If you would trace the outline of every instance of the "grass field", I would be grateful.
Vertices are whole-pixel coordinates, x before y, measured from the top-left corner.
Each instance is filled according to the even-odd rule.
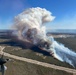
[[[76,36],[75,38],[71,37],[72,38],[69,37],[67,38],[55,38],[55,40],[63,44],[70,49],[76,52]]]
[[[59,66],[69,67],[69,68],[74,68],[71,66],[69,64],[61,62],[49,55],[48,53],[45,52],[41,52],[41,51],[38,50],[38,51],[36,51],[32,49],[23,49],[19,46],[16,45],[17,44],[9,40],[7,40],[8,39],[4,40],[2,39],[0,40],[1,42],[0,42],[0,45],[2,45],[5,46],[5,49],[4,50],[6,52],[10,53],[10,54],[13,54],[18,56],[25,57],[30,59],[34,59],[34,60],[42,61],[42,62],[46,62],[46,63],[54,64]],[[38,52],[38,51],[40,51]]]
[[[65,75],[63,74],[68,75],[73,75],[64,71],[60,71],[55,69],[43,67],[43,66],[36,65],[24,62],[16,60],[12,61],[14,62],[10,61],[12,62],[7,62],[5,65],[7,66],[7,70],[5,71],[5,75]],[[0,74],[1,75],[1,72]]]

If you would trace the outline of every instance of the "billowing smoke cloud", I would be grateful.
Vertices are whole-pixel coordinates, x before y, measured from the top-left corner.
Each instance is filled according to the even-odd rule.
[[[47,22],[52,21],[55,17],[50,14],[53,14],[45,9],[43,9],[38,7],[36,8],[30,8],[26,10],[17,16],[15,17],[14,22],[13,28],[17,30],[16,34],[18,37],[18,39],[21,39],[25,41],[26,40],[36,45],[37,43],[38,45],[38,41],[39,43],[42,39],[43,40],[47,41],[46,32],[45,33],[45,28],[44,24]]]
[[[37,46],[43,50],[47,51],[48,52],[57,59],[63,62],[66,62],[75,67],[76,67],[75,59],[76,57],[76,53],[75,53],[71,51],[67,48],[62,45],[58,44],[53,38],[54,37],[47,37],[46,35],[46,31],[45,31],[46,29],[44,25],[46,22],[52,21],[55,17],[51,15],[53,14],[45,9],[37,7],[38,8],[30,8],[26,10],[17,16],[15,17],[13,26],[11,27],[15,30],[17,31],[13,32],[13,34],[16,38],[17,39],[23,42],[23,44],[25,44],[24,42],[28,41],[27,42]],[[27,45],[29,45],[28,43]]]
[[[63,62],[69,63],[71,65],[76,68],[76,53],[71,50],[63,45],[64,44],[59,44],[57,41],[53,40],[52,47],[53,45],[54,53],[54,57]]]

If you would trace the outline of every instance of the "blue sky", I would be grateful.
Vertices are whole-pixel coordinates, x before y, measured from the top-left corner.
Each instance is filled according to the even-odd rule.
[[[9,29],[9,28],[11,25],[14,18],[14,16],[15,16],[20,13],[24,10],[28,8],[35,7],[39,7],[44,8],[52,12],[52,15],[56,17],[54,21],[53,22],[49,22],[46,26],[47,28],[52,29],[76,29],[76,0],[0,0],[0,29]]]

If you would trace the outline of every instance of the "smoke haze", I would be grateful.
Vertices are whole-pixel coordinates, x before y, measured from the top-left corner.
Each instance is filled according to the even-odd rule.
[[[46,29],[44,25],[44,23],[52,21],[55,17],[50,14],[53,14],[45,9],[43,9],[38,7],[36,8],[30,8],[26,10],[17,16],[15,17],[14,22],[13,29],[17,30],[17,33],[16,31],[18,38],[18,39],[27,40],[33,43],[34,44],[36,44],[42,39],[46,41],[47,37],[46,36],[45,28]]]
[[[15,35],[13,36],[17,36],[17,39],[24,41],[24,42],[27,41],[33,44],[33,45],[37,45],[38,46],[43,50],[47,51],[48,52],[57,59],[63,62],[67,62],[68,63],[74,67],[76,67],[75,59],[76,57],[76,53],[71,51],[71,50],[60,44],[56,42],[53,38],[54,37],[47,37],[46,34],[46,29],[44,25],[46,23],[54,20],[54,18],[56,17],[52,16],[52,13],[43,8],[38,7],[36,8],[30,8],[26,10],[17,16],[15,17],[14,22],[12,28],[12,29],[17,30],[11,34]]]
[[[52,44],[55,51],[54,50],[54,54],[55,58],[56,58],[61,61],[64,62],[68,63],[74,67],[76,67],[76,53],[71,50],[63,45],[64,44],[59,44],[58,42],[54,40]]]

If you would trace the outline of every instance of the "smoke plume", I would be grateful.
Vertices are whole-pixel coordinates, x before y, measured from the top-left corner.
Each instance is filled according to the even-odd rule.
[[[13,37],[17,39],[15,40],[19,39],[17,40],[21,42],[22,40],[22,44],[26,44],[24,43],[27,41],[26,45],[27,44],[28,46],[29,44],[30,43],[37,46],[43,50],[47,51],[48,52],[54,57],[59,60],[63,62],[66,62],[75,67],[76,67],[75,59],[76,57],[76,53],[73,52],[69,49],[60,44],[57,43],[53,38],[54,37],[47,37],[46,35],[46,31],[45,31],[46,29],[44,25],[46,23],[51,21],[56,17],[52,16],[52,13],[43,8],[38,7],[36,8],[30,8],[26,10],[17,16],[15,17],[14,22],[12,27],[15,31],[11,34],[16,37]]]
[[[54,51],[54,57],[59,60],[63,62],[69,63],[71,65],[75,68],[76,68],[76,53],[71,50],[63,45],[64,44],[59,43],[53,39],[53,43],[52,44]]]
[[[17,30],[17,32],[15,32],[18,37],[18,39],[25,40],[23,41],[28,41],[36,45],[37,44],[42,40],[43,40],[47,41],[46,32],[45,33],[45,28],[44,24],[47,22],[52,21],[55,17],[51,15],[52,13],[43,8],[43,9],[38,7],[36,8],[30,8],[26,10],[17,16],[15,17],[14,22],[13,29]]]

